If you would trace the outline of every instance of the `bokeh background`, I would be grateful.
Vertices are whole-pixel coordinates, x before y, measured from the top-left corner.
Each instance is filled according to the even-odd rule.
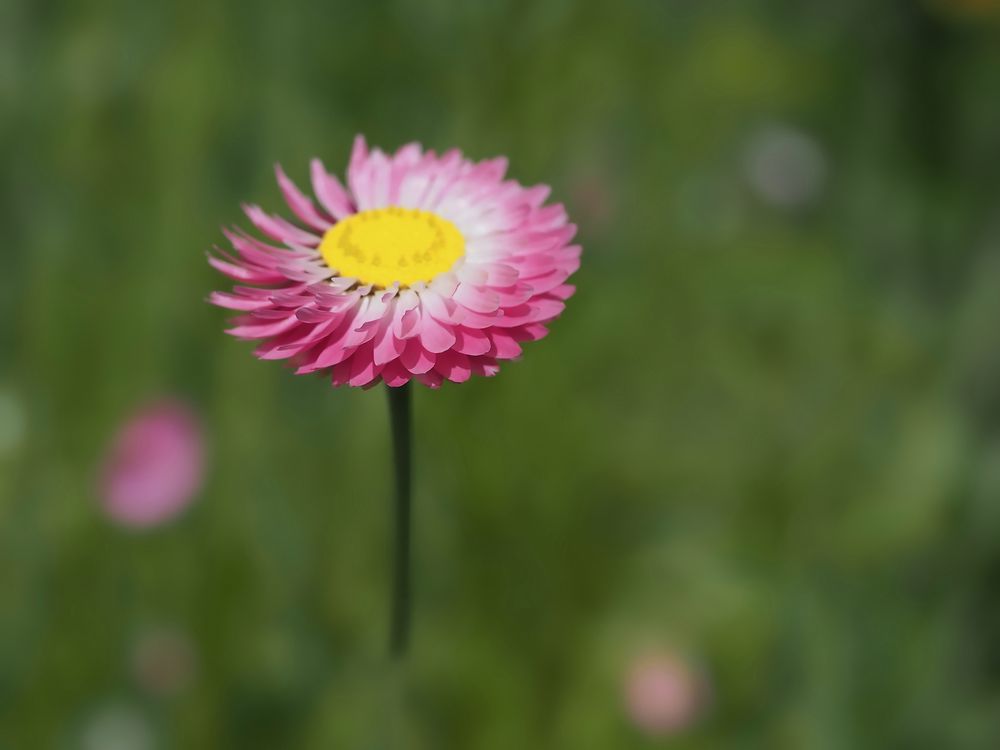
[[[1000,5],[989,0],[751,0],[692,3],[679,0],[529,0],[348,2],[4,0],[0,6],[0,749],[138,750],[178,748],[693,748],[998,748],[1000,741]],[[522,183],[549,182],[579,225],[585,252],[576,295],[550,335],[493,379],[416,393],[416,648],[404,670],[390,669],[385,654],[391,468],[384,393],[337,389],[251,357],[249,346],[223,336],[225,313],[203,302],[223,281],[203,260],[245,200],[280,209],[273,162],[304,184],[312,155],[341,172],[356,132],[389,149],[412,140],[482,158],[504,153]],[[124,425],[165,399],[188,410],[204,441],[204,481],[188,508],[139,526],[113,512],[102,480]]]

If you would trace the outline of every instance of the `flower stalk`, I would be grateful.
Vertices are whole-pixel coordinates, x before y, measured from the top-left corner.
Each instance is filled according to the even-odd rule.
[[[398,387],[388,387],[389,414],[393,445],[393,460],[395,481],[393,535],[393,575],[390,606],[389,652],[393,660],[401,660],[407,653],[410,636],[411,602],[411,504],[412,463],[411,440],[411,386],[407,383]]]

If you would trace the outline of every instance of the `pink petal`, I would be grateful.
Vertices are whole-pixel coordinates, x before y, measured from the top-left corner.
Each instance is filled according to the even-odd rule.
[[[488,332],[493,344],[494,349],[493,354],[497,359],[513,359],[518,357],[522,354],[522,349],[514,337],[499,329],[495,329]]]
[[[429,285],[429,290],[446,300],[450,300],[454,296],[459,284],[459,280],[456,274],[450,272],[438,274]]]
[[[369,192],[366,203],[358,197],[359,208],[365,203],[364,208],[380,208],[389,205],[392,176],[392,163],[386,154],[379,149],[374,149],[371,153],[368,163],[369,181]]]
[[[431,289],[424,289],[419,296],[422,308],[423,317],[429,316],[444,324],[460,324],[464,318],[465,312],[460,306],[450,299],[445,298]]]
[[[458,383],[467,381],[471,376],[472,372],[469,358],[465,355],[454,351],[448,351],[438,355],[434,369],[445,378],[453,382]]]
[[[565,208],[562,204],[555,204],[538,209],[531,214],[529,223],[534,230],[554,229],[567,224],[568,218]]]
[[[301,325],[277,336],[269,340],[255,349],[254,353],[259,359],[268,360],[275,360],[286,359],[294,357],[326,336],[338,326],[340,321],[333,319],[318,325]]]
[[[538,294],[535,290],[529,283],[518,283],[507,288],[495,288],[492,290],[498,297],[500,306],[504,308],[516,307],[529,301]]]
[[[275,284],[287,280],[284,276],[276,272],[270,272],[252,269],[222,260],[208,254],[208,263],[217,270],[235,280],[258,284]]]
[[[468,263],[463,263],[456,271],[456,275],[459,282],[474,285],[486,285],[490,274],[482,264]]]
[[[420,341],[427,350],[433,353],[442,352],[452,347],[457,340],[451,326],[439,322],[430,315],[423,315],[420,320],[419,327],[419,333]]]
[[[410,143],[400,148],[392,158],[391,178],[389,182],[388,199],[390,203],[398,205],[401,197],[401,189],[404,182],[421,160],[422,150],[418,143]]]
[[[217,306],[229,309],[247,311],[253,310],[268,305],[267,300],[251,299],[242,296],[220,292],[212,292],[209,296],[209,302]]]
[[[436,360],[436,355],[427,351],[422,345],[418,339],[409,339],[399,360],[403,367],[411,373],[419,375],[428,371],[433,367]]]
[[[462,326],[473,329],[482,330],[490,328],[498,324],[503,317],[504,311],[500,310],[491,314],[484,314],[478,313],[464,308],[464,312],[461,322]]]
[[[525,283],[534,295],[538,295],[543,294],[561,285],[576,269],[569,270],[560,268],[556,268],[544,274],[525,279]],[[528,300],[525,299],[513,304],[517,304]],[[579,266],[579,261],[575,261],[576,265]]]
[[[417,336],[419,333],[420,312],[418,308],[404,311],[397,329],[393,332],[399,339],[408,339]]]
[[[576,287],[572,285],[564,284],[550,291],[549,294],[561,300],[567,300],[575,293]]]
[[[561,313],[565,306],[563,302],[557,299],[546,297],[537,297],[522,305],[504,310],[504,315],[496,320],[495,325],[500,328],[509,328],[529,323],[549,321],[557,317]],[[469,325],[468,320],[464,324]]]
[[[412,378],[411,374],[397,361],[387,363],[382,371],[381,377],[389,387],[399,387],[406,384]]]
[[[339,220],[346,218],[355,212],[350,198],[346,190],[336,176],[328,173],[319,159],[313,159],[310,164],[313,189],[320,202],[330,215]]]
[[[304,223],[321,232],[326,232],[333,222],[321,216],[316,209],[312,201],[300,191],[284,172],[280,166],[276,164],[275,168],[276,176],[285,199],[291,209]]]
[[[519,342],[526,341],[534,341],[539,340],[547,336],[549,332],[545,324],[533,323],[509,329],[508,330],[509,335]]]
[[[355,308],[345,313],[339,324],[322,341],[318,342],[316,347],[310,351],[297,371],[300,374],[310,373],[330,367],[350,357],[355,348],[348,342],[348,337],[357,318],[361,304],[359,303]]]
[[[369,152],[364,136],[358,134],[355,138],[349,163],[347,175],[347,184],[354,197],[354,202],[360,212],[369,208],[371,182],[371,175],[368,164],[369,160]]]
[[[351,368],[350,361],[346,360],[338,363],[332,367],[330,374],[332,385],[336,387],[347,386],[350,381]]]
[[[256,205],[244,205],[244,212],[251,221],[262,233],[280,242],[289,243],[314,247],[319,244],[319,238],[314,235],[291,224],[282,218],[269,215]]]
[[[428,372],[416,375],[417,379],[423,384],[432,389],[436,389],[439,388],[443,380],[440,374],[433,370],[429,370]]]
[[[276,322],[254,323],[248,323],[225,330],[226,333],[235,337],[245,339],[251,339],[266,338],[280,334],[299,324],[298,320],[294,315],[289,313],[287,317]]]
[[[393,331],[396,316],[400,315],[399,309],[395,307],[391,317],[387,316],[383,321],[381,328],[375,339],[374,358],[376,364],[385,364],[398,358],[406,348],[406,341],[396,337]]]
[[[375,364],[373,357],[373,345],[369,342],[358,349],[352,356],[350,362],[350,374],[348,383],[353,386],[360,387],[372,383],[379,375],[384,366]]]
[[[456,341],[455,350],[467,355],[479,355],[486,354],[491,348],[491,343],[489,337],[481,330],[467,328],[463,326],[455,327]]]
[[[498,364],[494,358],[482,356],[478,357],[470,358],[470,365],[474,374],[486,377],[491,377],[497,374],[500,369]]]
[[[535,207],[541,206],[547,199],[551,193],[551,188],[547,185],[541,184],[525,189],[525,197],[529,204]]]
[[[500,306],[500,298],[496,292],[483,287],[478,287],[468,284],[460,283],[453,299],[464,307],[479,313],[494,313]]]

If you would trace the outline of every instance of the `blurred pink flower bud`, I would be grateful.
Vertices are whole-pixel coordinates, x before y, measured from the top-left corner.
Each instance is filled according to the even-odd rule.
[[[627,672],[625,680],[625,702],[628,715],[636,727],[650,735],[663,736],[677,733],[692,724],[698,717],[704,705],[706,691],[702,675],[684,658],[676,654],[655,652],[645,654],[634,661]]]
[[[191,502],[202,483],[204,464],[204,444],[198,419],[188,405],[172,400],[164,400],[144,406],[122,425],[105,459],[100,481],[102,503],[107,516],[121,525],[136,528],[152,527],[175,517]]]

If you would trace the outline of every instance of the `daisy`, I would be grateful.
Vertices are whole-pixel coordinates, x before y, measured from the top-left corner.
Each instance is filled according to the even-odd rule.
[[[407,651],[410,615],[411,415],[409,381],[416,380],[435,389],[445,380],[464,382],[474,374],[493,376],[501,361],[519,357],[522,342],[541,339],[575,289],[565,282],[579,267],[580,247],[570,243],[576,231],[561,204],[546,205],[548,186],[526,187],[505,178],[506,158],[471,162],[454,149],[439,156],[411,143],[390,156],[378,149],[370,151],[360,135],[355,141],[344,185],[316,159],[310,166],[315,201],[304,193],[276,166],[277,180],[297,223],[249,205],[244,212],[266,241],[236,229],[225,232],[235,252],[209,255],[211,265],[242,284],[227,292],[213,292],[210,302],[242,313],[228,332],[238,338],[260,341],[255,353],[262,359],[290,359],[300,374],[324,373],[337,385],[369,387],[385,381],[388,388],[395,478],[394,554],[389,646],[392,658],[401,658]]]
[[[576,231],[561,204],[546,205],[548,186],[525,187],[504,177],[508,161],[502,157],[473,163],[456,150],[439,155],[410,143],[391,155],[368,147],[363,137],[356,137],[344,185],[315,158],[310,166],[314,200],[306,195],[276,166],[277,180],[296,222],[270,214],[255,205],[245,206],[246,216],[267,241],[236,229],[224,231],[234,252],[219,251],[208,260],[216,269],[241,283],[230,292],[213,292],[210,302],[242,313],[227,332],[238,338],[261,341],[254,354],[263,359],[289,359],[301,374],[328,373],[334,385],[371,386],[383,382],[394,388],[415,380],[436,389],[443,381],[464,382],[474,375],[496,375],[501,361],[519,357],[522,343],[543,338],[575,289],[565,282],[579,267],[580,246],[570,244]]]

